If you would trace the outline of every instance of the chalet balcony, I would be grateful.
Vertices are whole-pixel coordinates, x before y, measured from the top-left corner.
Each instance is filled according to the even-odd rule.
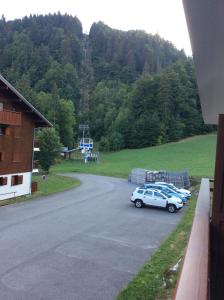
[[[33,168],[32,172],[34,173],[38,173],[39,171],[39,160],[34,160],[33,163]]]
[[[20,112],[16,112],[12,111],[2,110],[4,111],[0,111],[0,124],[15,126],[21,126],[21,114]]]
[[[34,160],[33,163],[33,167],[34,169],[38,169],[39,167],[39,160]]]
[[[40,151],[39,145],[39,141],[38,140],[34,140],[34,146],[33,150],[38,152],[39,151]]]

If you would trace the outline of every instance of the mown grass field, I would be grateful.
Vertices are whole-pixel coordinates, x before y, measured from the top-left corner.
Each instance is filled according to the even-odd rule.
[[[113,176],[118,177],[126,178],[133,168],[142,168],[154,170],[161,170],[178,171],[187,170],[191,176],[204,177],[202,176],[213,177],[215,151],[216,135],[212,134],[193,137],[178,142],[165,144],[164,145],[140,149],[126,150],[110,153],[102,153],[100,156],[100,163],[90,163],[84,164],[84,162],[70,161],[66,161],[53,167],[52,170],[54,173],[59,172],[79,172]]]

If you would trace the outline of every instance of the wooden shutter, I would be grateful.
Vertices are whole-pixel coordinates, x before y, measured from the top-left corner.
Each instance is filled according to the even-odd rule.
[[[16,176],[11,176],[11,186],[14,186],[15,184],[15,180]]]
[[[12,128],[10,127],[6,127],[5,131],[5,135],[7,135],[8,136],[12,134]]]
[[[7,177],[3,177],[2,185],[7,185],[7,180],[8,178]]]
[[[23,175],[19,175],[21,176],[18,176],[18,184],[22,184],[23,182]]]

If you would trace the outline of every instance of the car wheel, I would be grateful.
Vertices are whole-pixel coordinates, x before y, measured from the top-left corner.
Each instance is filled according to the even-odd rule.
[[[171,204],[167,206],[168,212],[172,213],[176,212],[176,206]]]
[[[143,202],[141,200],[137,199],[135,202],[135,207],[140,208],[143,206]]]

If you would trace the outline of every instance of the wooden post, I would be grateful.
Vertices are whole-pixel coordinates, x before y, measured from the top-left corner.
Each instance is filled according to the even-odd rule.
[[[213,201],[212,208],[211,233],[210,264],[211,269],[210,284],[210,296],[211,300],[224,299],[224,114],[220,114],[219,117],[217,137],[216,156],[214,186]]]

